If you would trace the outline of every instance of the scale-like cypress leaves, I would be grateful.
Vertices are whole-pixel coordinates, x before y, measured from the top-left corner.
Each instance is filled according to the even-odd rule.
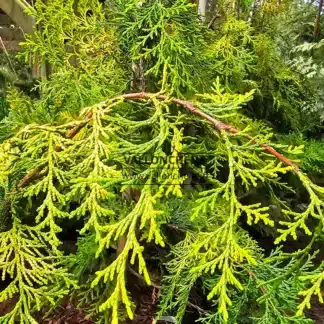
[[[0,323],[36,323],[32,313],[57,303],[66,295],[77,296],[78,301],[97,322],[116,324],[134,316],[134,305],[127,281],[127,272],[132,268],[149,286],[152,281],[146,247],[154,245],[168,253],[163,273],[159,316],[173,316],[181,323],[194,286],[208,303],[199,317],[202,323],[309,323],[303,314],[313,294],[321,297],[320,287],[323,279],[323,268],[314,266],[314,243],[322,237],[324,189],[313,183],[297,165],[281,154],[300,155],[302,148],[276,143],[268,126],[245,115],[245,107],[254,105],[256,96],[267,98],[275,112],[279,99],[288,105],[290,100],[304,94],[299,77],[281,57],[275,46],[269,44],[271,38],[234,15],[233,8],[223,16],[217,33],[208,30],[196,15],[196,7],[186,0],[116,1],[103,7],[96,1],[72,1],[54,0],[47,3],[38,0],[33,11],[41,28],[25,41],[26,57],[41,58],[52,66],[51,76],[39,84],[41,98],[35,101],[13,90],[8,97],[11,103],[9,115],[1,123],[0,175],[3,230],[0,234],[0,273],[8,285],[0,293],[0,302],[17,296],[17,302],[12,310],[0,318]],[[297,239],[302,232],[310,238],[305,247],[293,253],[285,253],[279,248],[267,256],[246,229],[258,226],[272,229],[274,243],[280,246],[289,238]],[[70,222],[81,223],[76,254],[67,256],[62,245],[62,232]],[[296,189],[306,191],[309,199],[302,209],[293,205],[287,197]],[[274,67],[264,59],[265,47],[271,60],[280,64]],[[193,180],[187,184],[188,168]],[[129,93],[138,87],[144,92]],[[172,234],[172,227],[181,233]]]

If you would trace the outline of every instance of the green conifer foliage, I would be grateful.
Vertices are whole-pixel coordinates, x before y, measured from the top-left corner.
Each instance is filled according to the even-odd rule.
[[[142,78],[149,81],[148,90],[155,91],[167,86],[169,94],[174,94],[179,97],[186,91],[196,92],[198,87],[201,87],[204,83],[201,67],[204,65],[203,54],[205,42],[201,36],[204,29],[203,25],[199,24],[198,18],[196,12],[196,6],[185,0],[169,1],[153,1],[148,5],[139,1],[118,0],[116,9],[117,21],[120,31],[121,43],[129,50],[134,63],[139,63],[144,70]],[[161,84],[161,76],[164,70],[166,70],[164,83],[165,84]],[[151,84],[155,85],[153,88]]]
[[[118,93],[124,89],[125,83],[122,66],[119,62],[119,44],[117,40],[116,29],[106,20],[101,5],[96,1],[66,1],[63,6],[60,0],[47,3],[40,1],[31,10],[31,14],[35,15],[39,27],[32,37],[28,37],[23,45],[27,49],[23,55],[26,60],[30,59],[39,63],[45,64],[51,68],[45,73],[50,74],[50,80],[42,82],[40,86],[44,99],[40,102],[46,106],[39,109],[48,109],[51,116],[57,112],[62,112],[60,108],[63,104],[69,112],[78,112],[80,107],[82,108],[100,101],[107,96]]]
[[[201,323],[312,323],[304,314],[315,294],[322,300],[323,267],[315,262],[315,244],[322,240],[324,189],[311,181],[295,161],[302,153],[302,145],[294,146],[276,142],[271,129],[261,121],[247,117],[246,109],[253,107],[257,96],[270,98],[272,110],[277,108],[278,101],[303,100],[302,79],[292,70],[271,41],[271,36],[243,19],[252,5],[245,2],[241,18],[236,16],[237,5],[226,9],[218,33],[208,31],[197,15],[195,6],[185,0],[115,1],[104,7],[96,1],[72,1],[54,0],[48,3],[38,0],[33,10],[40,28],[25,41],[26,58],[41,59],[52,66],[51,75],[39,83],[40,98],[32,99],[13,89],[9,97],[11,105],[8,117],[1,121],[0,174],[1,195],[0,272],[5,285],[0,294],[0,302],[15,297],[17,301],[13,309],[0,318],[0,323],[36,323],[34,312],[56,305],[66,295],[73,296],[97,323],[121,323],[127,318],[134,319],[135,309],[127,274],[132,270],[149,285],[154,284],[147,247],[155,246],[169,256],[158,267],[162,285],[158,316],[173,316],[180,324],[190,303],[192,289],[197,289],[206,304],[206,309],[199,308]],[[272,252],[264,251],[248,230],[259,225],[265,228],[273,228],[274,242],[278,247]],[[70,222],[82,224],[78,231],[77,251],[69,256],[64,246],[64,232]],[[298,239],[303,234],[309,238],[302,248],[292,253],[284,252],[285,241]],[[300,190],[308,193],[304,208],[297,208],[286,196]],[[277,203],[278,215],[273,214],[269,196]],[[192,183],[187,187],[188,167],[192,172]],[[259,15],[266,15],[264,6]]]
[[[10,279],[9,285],[1,291],[0,298],[2,302],[18,295],[18,299],[13,309],[1,318],[1,323],[14,323],[18,318],[20,323],[38,323],[32,315],[35,310],[39,311],[43,305],[53,305],[68,293],[71,286],[77,287],[76,282],[63,264],[63,258],[58,255],[51,252],[51,247],[48,234],[41,231],[38,228],[22,225],[19,219],[14,218],[12,227],[10,230],[1,233],[1,270],[2,280]]]

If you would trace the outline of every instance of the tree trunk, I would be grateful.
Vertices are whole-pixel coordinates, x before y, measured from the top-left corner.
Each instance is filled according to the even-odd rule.
[[[251,8],[250,13],[249,11],[248,23],[250,23],[251,25],[253,18],[253,17],[257,8],[257,0],[255,0],[252,5]]]
[[[204,21],[206,18],[206,12],[207,4],[207,0],[199,0],[198,7],[198,13]]]
[[[313,36],[315,41],[317,38],[319,33],[320,25],[321,13],[323,5],[323,0],[320,0],[318,8],[318,12],[316,17],[316,21],[315,22]]]

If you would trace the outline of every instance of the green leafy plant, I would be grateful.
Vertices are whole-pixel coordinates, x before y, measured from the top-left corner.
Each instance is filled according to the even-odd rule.
[[[149,285],[159,286],[152,280],[154,267],[162,284],[158,317],[173,316],[181,323],[191,300],[191,290],[197,290],[205,308],[196,305],[202,323],[311,323],[303,314],[315,294],[321,299],[322,267],[315,260],[316,244],[322,241],[324,189],[312,181],[295,160],[302,155],[302,143],[292,146],[277,139],[265,122],[249,117],[259,97],[265,110],[286,107],[293,97],[296,105],[304,99],[303,78],[293,71],[269,35],[236,16],[236,7],[226,9],[218,34],[208,31],[197,15],[195,6],[184,0],[125,1],[118,0],[104,7],[96,1],[69,1],[55,0],[48,4],[39,0],[31,11],[36,17],[39,28],[25,42],[25,58],[40,59],[51,66],[51,74],[39,83],[40,98],[31,98],[16,91],[11,91],[9,115],[1,123],[0,176],[1,209],[0,271],[7,286],[0,291],[0,301],[17,298],[14,309],[0,318],[2,323],[36,323],[35,311],[47,309],[68,295],[98,323],[121,323],[125,318],[134,319],[136,310],[128,279],[130,270]],[[260,227],[273,229],[273,246],[280,245],[272,252],[263,249],[252,232]],[[69,223],[78,237],[74,243],[76,251],[69,253],[63,244]],[[285,242],[307,236],[301,247],[290,253],[284,251]],[[155,246],[165,262],[151,263],[148,250]],[[306,196],[302,209],[290,198],[295,192],[298,199],[302,190]],[[276,10],[262,7],[259,15],[276,14]],[[245,3],[242,8],[246,17],[251,4]],[[277,214],[273,214],[272,201],[276,203]]]

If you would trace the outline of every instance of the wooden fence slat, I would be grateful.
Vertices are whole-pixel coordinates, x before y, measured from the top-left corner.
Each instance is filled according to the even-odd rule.
[[[0,0],[0,7],[16,24],[22,28],[25,33],[31,33],[33,30],[33,26],[34,28],[35,21],[34,17],[30,16],[26,14],[25,10],[29,5],[26,1],[22,0]]]

